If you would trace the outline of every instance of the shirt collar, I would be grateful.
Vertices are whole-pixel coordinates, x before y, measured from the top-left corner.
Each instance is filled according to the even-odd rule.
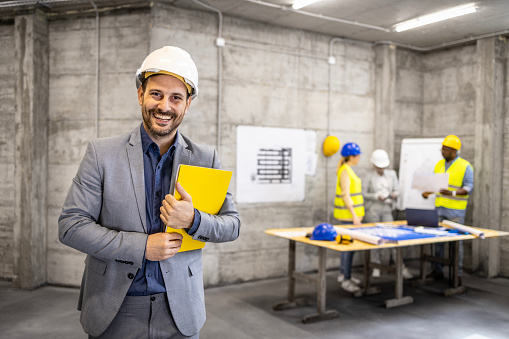
[[[454,159],[449,162],[446,161],[446,164],[450,165],[454,162],[459,158],[459,155],[457,155]]]
[[[141,123],[140,132],[141,130],[141,137],[143,153],[147,153],[146,152],[153,143],[156,148],[159,152],[159,148],[158,146],[151,138],[146,131],[144,127],[143,123]],[[168,150],[171,153],[175,149],[179,134],[179,131],[177,130],[173,144],[172,144]]]

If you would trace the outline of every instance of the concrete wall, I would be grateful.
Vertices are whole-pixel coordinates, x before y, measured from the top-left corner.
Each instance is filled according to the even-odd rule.
[[[504,130],[503,152],[503,182],[502,189],[503,193],[502,198],[502,230],[509,230],[509,114],[505,113],[503,126]],[[509,238],[505,237],[500,240],[500,274],[504,276],[509,276]],[[506,48],[505,55],[504,74],[505,78],[504,85],[504,107],[506,113],[509,106],[509,49]]]
[[[401,147],[401,141],[405,138],[416,138],[423,137],[423,81],[424,77],[423,66],[423,58],[421,53],[405,50],[398,50],[396,56],[396,84],[394,114],[394,149],[393,168],[399,170]]]
[[[317,132],[317,152],[321,153],[321,143],[327,134],[328,90],[328,65],[326,61],[329,37],[225,17],[223,37],[239,45],[227,44],[223,49],[223,64],[221,161],[224,168],[235,171],[236,159],[236,125],[246,125],[310,129]],[[152,12],[101,16],[101,42],[99,114],[99,136],[114,135],[133,128],[141,122],[132,76],[148,52],[166,44],[181,46],[194,57],[200,76],[200,92],[181,128],[181,132],[200,142],[216,146],[217,128],[217,49],[214,44],[217,33],[217,16],[208,12],[194,12],[156,4]],[[48,185],[49,214],[48,221],[48,280],[52,283],[75,285],[80,283],[84,255],[58,243],[56,224],[65,195],[89,140],[94,137],[95,92],[94,81],[96,44],[94,17],[52,21],[50,25],[50,141]],[[242,220],[241,236],[236,242],[225,244],[208,244],[204,253],[205,285],[212,285],[284,275],[286,271],[286,242],[263,234],[265,228],[311,226],[327,220],[326,204],[333,204],[333,188],[326,198],[326,183],[335,184],[334,172],[339,156],[327,159],[320,153],[316,177],[307,177],[305,202],[276,204],[238,204]],[[338,136],[342,142],[357,141],[368,155],[373,148],[374,80],[373,53],[371,47],[340,43],[335,45],[334,54],[338,61],[332,68],[331,133]],[[299,268],[308,270],[315,268],[314,248],[299,248]],[[328,262],[331,267],[339,266],[339,255],[333,255]],[[358,168],[361,174],[368,167],[366,157]],[[139,27],[132,22],[150,22],[152,27]],[[233,180],[231,188],[235,195],[236,186]],[[329,175],[326,179],[326,165]]]
[[[60,243],[58,239],[57,223],[65,197],[85,151],[88,141],[98,136],[105,137],[119,134],[132,129],[141,123],[141,115],[136,96],[136,89],[134,85],[134,74],[149,51],[149,10],[141,12],[102,16],[100,20],[100,54],[98,126],[97,135],[95,130],[96,108],[96,69],[97,47],[96,21],[94,16],[74,18],[70,20],[62,19],[51,21],[49,30],[50,50],[49,124],[48,185],[48,220],[47,257],[48,283],[78,285],[81,280],[85,255]]]
[[[360,144],[364,154],[356,171],[363,178],[371,166],[368,160],[370,152],[377,147],[393,147],[393,168],[398,168],[401,139],[407,137],[442,137],[450,133],[458,134],[465,144],[463,156],[473,162],[475,132],[473,118],[475,100],[476,46],[472,45],[426,54],[396,49],[392,47],[336,42],[332,51],[337,61],[334,66],[327,63],[329,43],[332,37],[228,17],[224,17],[223,35],[227,43],[222,49],[222,71],[220,156],[223,168],[234,171],[231,189],[235,196],[236,126],[243,125],[307,129],[317,132],[316,151],[319,155],[316,176],[306,176],[306,201],[274,204],[237,204],[242,220],[241,236],[236,242],[222,244],[207,244],[204,253],[205,285],[210,286],[286,275],[287,266],[287,241],[265,235],[262,231],[268,228],[311,226],[331,220],[336,165],[340,155],[324,158],[320,145],[329,132],[339,137],[342,143],[354,141]],[[217,14],[180,9],[156,2],[151,8],[129,12],[110,12],[100,17],[100,65],[98,109],[98,131],[95,130],[96,108],[95,66],[97,49],[95,16],[53,17],[49,23],[49,77],[47,209],[47,281],[54,284],[80,285],[84,255],[59,243],[57,237],[57,220],[69,186],[90,139],[114,135],[130,130],[142,122],[134,85],[134,73],[149,52],[164,45],[177,45],[189,51],[197,65],[200,76],[200,95],[192,104],[180,130],[195,141],[217,146],[218,50],[214,43],[217,33]],[[14,170],[14,156],[11,131],[2,124],[0,138],[1,167],[6,169],[7,177],[0,177],[0,207],[3,213],[0,219],[0,255],[0,277],[9,278],[14,275],[9,246],[14,241],[9,218],[15,218],[13,211],[12,183],[8,174]],[[317,261],[316,248],[297,245],[297,269],[315,270]],[[10,87],[3,82],[0,86],[0,118],[6,121],[13,119]],[[383,136],[376,121],[388,115],[393,135]],[[13,26],[0,26],[0,40],[12,44]],[[339,268],[339,254],[330,252],[327,264],[330,269]],[[382,98],[376,94],[384,83],[393,88],[392,93]],[[8,61],[0,64],[0,74],[10,73]],[[0,60],[9,60],[9,49],[1,49]],[[380,83],[379,70],[388,72]],[[359,264],[362,256],[357,255],[354,263]],[[380,105],[393,108],[388,113]]]
[[[15,165],[15,115],[16,109],[14,89],[15,88],[14,67],[14,24],[10,25],[0,25],[0,63],[0,101],[0,277],[7,278],[13,278],[13,255],[14,251],[13,232],[13,227],[15,220],[15,185],[14,179]]]

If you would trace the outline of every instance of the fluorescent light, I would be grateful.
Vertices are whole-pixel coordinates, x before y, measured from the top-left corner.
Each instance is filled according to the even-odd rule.
[[[454,7],[426,15],[410,20],[399,23],[394,26],[394,30],[397,32],[401,32],[407,30],[422,26],[440,21],[464,15],[476,12],[476,7],[475,3],[470,3],[470,4],[459,6]]]
[[[297,10],[304,7],[314,3],[320,0],[297,0],[292,6],[293,9],[296,10]]]

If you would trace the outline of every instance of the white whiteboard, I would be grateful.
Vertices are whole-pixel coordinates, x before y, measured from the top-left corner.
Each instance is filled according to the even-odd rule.
[[[443,158],[441,152],[443,138],[421,138],[417,139],[402,139],[399,174],[400,188],[400,198],[398,199],[397,208],[402,211],[407,208],[430,209],[435,209],[435,195],[430,195],[427,200],[422,197],[422,191],[411,188],[413,175],[417,172],[424,173],[433,173],[436,163]]]

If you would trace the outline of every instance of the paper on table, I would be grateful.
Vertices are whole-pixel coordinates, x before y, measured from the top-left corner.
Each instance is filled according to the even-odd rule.
[[[386,240],[380,237],[367,234],[357,231],[340,227],[335,227],[336,230],[339,235],[348,235],[355,239],[376,245],[383,245],[386,241]]]
[[[435,173],[431,174],[425,173],[420,173],[416,172],[413,176],[412,183],[412,188],[419,190],[430,192],[437,192],[443,189],[448,189],[449,173]]]
[[[473,235],[482,239],[486,239],[485,238],[484,232],[478,230],[474,228],[459,224],[448,220],[444,220],[443,222],[442,220],[442,224],[458,230],[461,231],[469,233]]]
[[[307,232],[305,231],[294,231],[290,232],[283,230],[281,231],[277,231],[273,233],[276,234],[276,235],[287,238],[300,237],[306,236]]]

